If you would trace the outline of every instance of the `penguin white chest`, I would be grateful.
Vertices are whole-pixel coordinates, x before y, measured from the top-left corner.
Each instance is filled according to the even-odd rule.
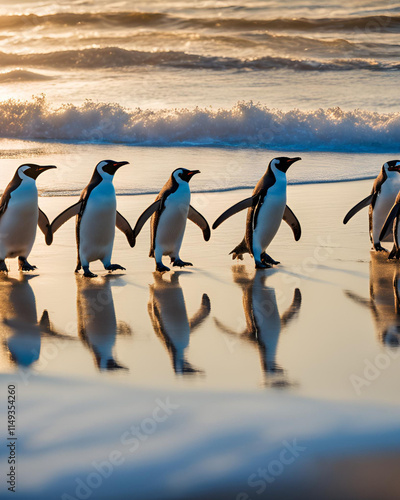
[[[116,201],[115,190],[112,182],[102,181],[99,185],[94,188],[90,194],[86,204],[84,212],[82,216],[79,231],[80,244],[79,246],[81,256],[88,261],[101,260],[111,255],[115,235],[116,213]]]
[[[394,179],[390,182],[388,180],[382,184],[380,193],[378,194],[373,211],[373,238],[375,242],[379,241],[379,235],[387,216],[393,205],[396,197],[400,189],[400,175],[398,175],[399,179]],[[385,240],[386,242],[393,241],[392,232]]]
[[[164,254],[169,254],[173,252],[179,252],[186,226],[190,202],[190,186],[186,183],[179,186],[177,190],[169,195],[165,201],[164,208],[160,216],[156,233],[155,245],[161,247]]]
[[[0,220],[0,258],[11,258],[21,256],[26,258],[29,254],[32,248],[35,239],[39,215],[37,186],[34,181],[24,180],[17,189],[12,192],[10,198],[7,208]]]
[[[274,289],[266,288],[262,289],[258,287],[257,289],[253,289],[253,305],[254,319],[256,324],[258,340],[264,348],[264,363],[267,371],[274,371],[276,364],[275,360],[276,356],[281,328],[281,321],[277,305],[275,292]]]
[[[190,330],[183,293],[181,287],[169,288],[154,292],[154,303],[160,312],[160,320],[164,329],[175,349],[182,352],[189,344]]]
[[[276,234],[281,224],[286,204],[286,177],[284,180],[278,179],[276,183],[268,189],[267,195],[264,198],[261,205],[258,209],[257,218],[253,235],[253,245],[255,245],[262,250],[266,249],[272,241]]]

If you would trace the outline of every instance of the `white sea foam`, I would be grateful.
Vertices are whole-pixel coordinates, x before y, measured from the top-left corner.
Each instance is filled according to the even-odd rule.
[[[116,104],[87,101],[79,106],[70,104],[57,108],[51,107],[43,96],[28,101],[7,100],[0,103],[0,130],[3,137],[91,143],[116,143],[151,146],[198,146],[264,148],[279,150],[365,152],[398,152],[400,140],[400,113],[380,113],[363,110],[344,111],[338,107],[334,108],[303,111],[296,109],[285,111],[270,108],[264,105],[251,102],[240,102],[231,108],[158,109],[128,109]]]

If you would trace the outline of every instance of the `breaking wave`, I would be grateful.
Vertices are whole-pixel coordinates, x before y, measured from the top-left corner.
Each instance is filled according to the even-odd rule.
[[[400,138],[400,113],[381,113],[364,110],[343,111],[340,107],[307,111],[295,109],[284,111],[251,102],[240,102],[231,108],[164,109],[160,110],[142,109],[128,109],[116,104],[87,101],[79,106],[67,104],[55,109],[49,105],[43,95],[30,101],[7,100],[0,103],[0,131],[2,137],[87,143],[118,143],[149,146],[203,146],[259,148],[311,151],[389,151],[394,152],[399,150]]]

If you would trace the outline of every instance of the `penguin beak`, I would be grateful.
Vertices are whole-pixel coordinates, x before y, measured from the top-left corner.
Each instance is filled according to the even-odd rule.
[[[111,167],[112,170],[114,170],[114,175],[118,169],[123,166],[129,164],[129,162],[127,161],[123,161],[121,162],[114,162],[114,163]]]
[[[29,169],[29,171],[24,172],[29,176],[34,179],[37,179],[38,176],[44,172],[48,170],[57,168],[58,167],[51,165],[47,165],[49,166],[34,166]]]
[[[396,171],[400,173],[400,163],[392,167],[390,165],[388,168],[389,171]]]
[[[285,163],[282,167],[282,169],[285,173],[289,169],[292,164],[302,159],[299,157],[294,157],[296,158],[291,158],[287,159]]]
[[[53,165],[50,165],[46,166],[39,166],[38,169],[39,173],[42,173],[48,170],[52,169],[56,169],[57,167]]]
[[[195,174],[202,173],[199,170],[195,170],[187,172],[188,181],[189,180],[193,177],[191,176],[194,176]]]
[[[111,175],[115,175],[116,171],[121,167],[129,163],[130,162],[124,161],[121,162],[111,162],[106,165],[103,169],[105,172]]]
[[[117,169],[127,164],[129,164],[129,162],[127,161],[124,161],[120,162],[115,162],[113,166]]]

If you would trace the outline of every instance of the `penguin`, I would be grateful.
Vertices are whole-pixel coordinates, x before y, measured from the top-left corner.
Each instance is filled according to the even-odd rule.
[[[28,263],[27,259],[35,241],[37,225],[44,234],[47,245],[52,244],[52,235],[48,218],[38,207],[38,193],[36,181],[39,175],[48,170],[56,168],[55,166],[41,166],[34,164],[23,164],[17,169],[13,178],[6,188],[0,200],[0,272],[8,273],[8,269],[5,263],[5,259],[18,257],[18,266],[20,271],[33,271],[37,267]]]
[[[172,272],[170,281],[163,280],[163,275],[157,272],[153,273],[154,277],[154,284],[150,286],[150,297],[148,305],[148,311],[154,330],[158,337],[162,340],[170,354],[175,374],[185,375],[189,374],[202,373],[199,369],[193,367],[186,359],[185,353],[189,345],[191,335],[204,321],[209,315],[211,310],[211,306],[209,298],[207,294],[203,294],[200,306],[198,310],[191,319],[188,318],[183,292],[179,280],[179,276],[185,271]]]
[[[400,160],[393,160],[384,163],[379,174],[375,180],[370,195],[361,201],[350,210],[343,219],[343,224],[345,224],[359,211],[363,208],[369,206],[369,233],[371,242],[375,251],[387,251],[381,245],[381,241],[389,242],[393,241],[391,234],[387,234],[384,238],[380,238],[381,229],[400,189]]]
[[[241,243],[230,252],[232,259],[243,259],[243,254],[248,253],[254,257],[256,269],[262,269],[269,268],[279,263],[270,257],[265,251],[272,241],[280,226],[282,219],[291,226],[296,242],[301,238],[301,229],[300,224],[296,217],[286,204],[286,198],[287,184],[286,173],[290,166],[302,158],[295,158],[279,157],[271,160],[264,175],[257,184],[253,192],[252,196],[236,204],[224,212],[214,223],[212,227],[215,229],[228,218],[244,209],[248,209],[245,235]]]
[[[52,327],[49,317],[48,311],[44,310],[40,320],[38,320],[35,296],[29,281],[35,278],[35,275],[28,276],[22,273],[18,279],[3,275],[0,279],[0,331],[4,332],[5,338],[3,344],[7,349],[9,353],[11,361],[16,365],[25,368],[29,367],[39,360],[42,341],[43,338],[55,340],[61,339],[74,340],[74,337],[67,336],[56,332]]]
[[[289,385],[283,369],[276,363],[276,358],[281,331],[286,328],[293,319],[298,316],[301,307],[302,297],[299,288],[295,289],[291,305],[283,314],[279,313],[276,296],[275,289],[265,285],[266,274],[256,269],[254,277],[249,277],[243,266],[232,266],[233,280],[242,289],[243,297],[243,306],[246,322],[246,328],[240,333],[226,326],[215,317],[214,322],[222,332],[231,336],[238,336],[258,347],[262,369],[265,375],[266,384],[274,386],[285,386]]]
[[[117,286],[123,286],[126,284],[116,276],[112,276],[108,275],[103,277],[101,281],[95,280],[86,280],[80,276],[76,276],[77,292],[77,304],[78,334],[84,345],[88,347],[93,354],[96,365],[99,371],[105,371],[126,370],[128,369],[116,361],[113,352],[116,339],[118,334],[132,335],[129,325],[123,322],[117,322],[111,286],[113,282]]]
[[[154,257],[156,262],[156,271],[163,272],[171,270],[161,262],[163,255],[169,255],[173,266],[186,267],[194,264],[182,261],[179,254],[188,218],[202,229],[205,242],[210,239],[210,228],[205,218],[190,205],[191,196],[189,182],[192,176],[201,172],[197,170],[190,170],[183,168],[179,168],[173,171],[169,179],[156,198],[155,202],[148,207],[140,216],[133,230],[135,240],[146,221],[151,217],[151,246],[149,257]]]
[[[392,249],[388,256],[388,260],[395,259],[399,260],[400,256],[400,229],[399,225],[400,205],[400,190],[395,199],[395,201],[384,223],[381,231],[379,237],[381,241],[389,241],[389,237],[393,237],[394,244]]]
[[[115,234],[115,226],[125,234],[131,247],[134,245],[133,231],[127,220],[116,210],[116,196],[113,181],[114,175],[119,168],[129,163],[125,161],[117,162],[110,160],[104,160],[97,164],[89,184],[82,192],[79,201],[58,215],[51,224],[51,230],[53,234],[71,217],[76,216],[77,265],[75,270],[76,274],[83,268],[84,276],[90,278],[98,277],[88,269],[90,262],[100,260],[103,264],[104,268],[110,272],[117,270],[125,270],[125,268],[117,264],[111,264],[111,259]]]
[[[371,257],[369,273],[369,298],[365,298],[354,292],[349,290],[345,290],[346,296],[359,305],[369,309],[374,322],[377,338],[382,345],[393,348],[400,348],[400,277],[398,267],[395,263],[389,263],[383,259],[383,254],[376,252],[372,252]]]

